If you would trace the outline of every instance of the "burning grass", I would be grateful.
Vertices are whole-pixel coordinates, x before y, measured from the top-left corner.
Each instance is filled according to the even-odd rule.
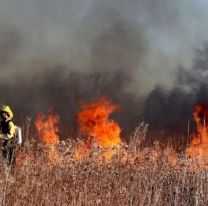
[[[16,156],[16,164],[11,173],[11,168],[9,168],[1,156],[0,179],[0,199],[1,205],[72,205],[76,206],[91,205],[131,205],[207,205],[208,201],[207,191],[208,193],[208,158],[206,149],[208,140],[207,131],[208,107],[199,105],[195,107],[194,117],[197,124],[197,134],[192,136],[189,146],[184,150],[177,153],[171,145],[166,147],[157,141],[151,146],[145,145],[148,125],[141,123],[129,137],[130,141],[128,145],[123,144],[120,137],[121,128],[117,123],[110,118],[110,114],[119,108],[117,105],[113,104],[106,98],[101,98],[91,103],[86,103],[81,105],[81,109],[77,116],[78,122],[83,139],[78,141],[71,141],[76,138],[69,139],[65,141],[61,141],[58,124],[60,117],[51,110],[46,114],[41,113],[37,115],[35,121],[36,135],[34,138],[26,137],[27,140],[23,146],[17,149]],[[205,116],[203,122],[201,116]]]
[[[120,134],[121,130],[120,126],[114,121],[109,118],[110,114],[118,110],[119,106],[110,102],[110,101],[107,97],[103,97],[98,99],[91,103],[83,103],[82,101],[81,107],[81,111],[78,113],[77,118],[78,122],[81,132],[87,139],[83,142],[84,144],[77,146],[76,156],[80,159],[84,154],[89,153],[93,145],[93,140],[101,148],[106,151],[102,156],[107,160],[111,159],[112,156],[115,155],[115,150],[112,149],[115,147],[119,147],[121,144]]]
[[[111,160],[107,162],[100,158],[104,151],[98,144],[94,143],[89,155],[82,161],[77,160],[75,153],[77,144],[76,141],[67,140],[56,145],[55,148],[59,155],[56,164],[52,164],[48,157],[50,150],[48,146],[33,140],[26,142],[23,147],[19,148],[17,152],[17,162],[12,174],[10,176],[8,168],[2,158],[0,170],[0,199],[3,205],[90,205],[186,205],[206,205],[208,202],[208,172],[205,164],[201,164],[200,160],[190,158],[184,154],[178,154],[170,147],[162,149],[157,141],[152,147],[148,147],[143,144],[146,136],[147,128],[146,124],[140,124],[132,135],[130,144],[128,146],[124,145],[113,149],[117,150],[116,155]]]
[[[208,121],[207,123],[208,117],[208,105],[206,104],[197,104],[196,103],[195,108],[193,115],[195,121],[197,126],[197,133],[193,135],[192,134],[191,142],[190,146],[187,149],[187,153],[193,158],[207,159],[208,157]]]

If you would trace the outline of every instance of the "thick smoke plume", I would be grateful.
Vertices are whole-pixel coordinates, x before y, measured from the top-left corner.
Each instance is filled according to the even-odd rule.
[[[163,88],[157,87],[150,93],[146,100],[144,112],[147,121],[149,122],[153,129],[157,129],[172,128],[178,129],[187,127],[187,122],[192,122],[192,114],[194,109],[194,105],[198,103],[203,104],[208,104],[208,81],[207,83],[208,75],[208,44],[205,44],[203,48],[196,51],[195,57],[192,68],[188,71],[182,69],[178,69],[177,74],[177,80],[174,88],[167,92]]]
[[[153,125],[153,128],[158,129],[184,123],[182,119],[191,116],[191,106],[198,97],[206,101],[206,85],[202,79],[195,78],[195,71],[192,64],[195,50],[201,47],[207,39],[207,4],[204,0],[198,1],[191,0],[187,2],[183,1],[147,0],[132,0],[128,1],[118,0],[109,1],[91,0],[48,1],[16,0],[9,1],[0,0],[0,86],[1,90],[0,97],[0,102],[13,106],[18,121],[27,116],[32,116],[51,107],[61,115],[62,122],[66,125],[74,125],[75,115],[79,109],[79,102],[84,99],[91,100],[105,94],[115,102],[121,105],[122,111],[115,116],[125,130],[133,127],[141,120],[145,120]],[[198,70],[199,74],[203,76],[206,69]],[[195,58],[200,59],[201,53]],[[177,79],[177,86],[174,85]]]

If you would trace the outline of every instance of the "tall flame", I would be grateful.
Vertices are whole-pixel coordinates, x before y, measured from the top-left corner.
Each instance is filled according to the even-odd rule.
[[[39,136],[44,144],[49,148],[49,159],[51,160],[55,160],[59,157],[58,156],[55,146],[58,145],[59,141],[59,130],[58,125],[60,117],[58,115],[54,114],[53,114],[51,110],[49,110],[49,114],[39,113],[36,117],[35,122],[35,126]]]
[[[193,115],[195,121],[197,125],[197,134],[192,136],[191,144],[187,150],[188,154],[192,157],[208,157],[208,122],[207,124],[208,116],[208,105],[204,104],[197,104],[196,103],[195,108]]]
[[[105,97],[101,97],[103,98],[98,99],[91,103],[90,104],[84,103],[81,104],[81,110],[78,115],[77,117],[79,126],[82,134],[89,138],[95,138],[97,145],[104,149],[111,148],[120,145],[121,141],[120,136],[121,129],[118,124],[114,121],[109,119],[110,114],[111,114],[119,109],[119,105],[113,104]],[[90,142],[89,140],[88,138],[88,142]],[[89,147],[89,145],[86,146]]]

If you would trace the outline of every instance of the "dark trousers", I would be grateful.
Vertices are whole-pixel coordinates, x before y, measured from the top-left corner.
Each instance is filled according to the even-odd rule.
[[[9,165],[13,165],[15,162],[15,150],[13,140],[3,140],[2,149],[2,153],[4,157],[8,162]]]

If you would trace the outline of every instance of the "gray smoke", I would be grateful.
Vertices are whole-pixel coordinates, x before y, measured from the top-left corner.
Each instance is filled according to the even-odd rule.
[[[207,10],[208,4],[202,0],[179,1],[153,0],[132,0],[128,1],[120,0],[105,1],[97,0],[62,0],[58,1],[52,0],[13,0],[9,1],[0,0],[0,86],[1,90],[0,101],[13,106],[17,119],[33,116],[37,113],[51,107],[61,115],[64,124],[73,125],[76,113],[79,109],[79,101],[84,99],[91,100],[105,94],[115,102],[121,105],[122,110],[115,117],[125,129],[129,129],[143,119],[153,124],[156,128],[165,127],[179,121],[174,109],[190,116],[190,109],[182,108],[187,105],[186,98],[188,94],[192,105],[199,89],[193,94],[187,90],[192,89],[194,82],[189,80],[194,76],[192,66],[195,50],[201,47],[207,39]],[[167,115],[168,121],[164,123],[159,113],[164,110],[173,112]],[[182,72],[178,72],[178,68],[184,68]],[[174,85],[177,80],[178,88]],[[196,83],[194,89],[200,84]]]
[[[208,75],[208,45],[206,42],[203,48],[196,51],[194,60],[193,65],[189,71],[187,71],[182,68],[178,69],[177,74],[177,80],[175,86],[170,91],[166,91],[160,87],[156,87],[149,95],[146,100],[144,112],[146,121],[150,123],[151,127],[153,130],[157,129],[161,130],[165,128],[180,130],[181,129],[187,128],[187,122],[193,122],[192,114],[194,111],[194,104],[208,104],[208,81],[207,83]],[[192,123],[192,128],[195,126]]]

